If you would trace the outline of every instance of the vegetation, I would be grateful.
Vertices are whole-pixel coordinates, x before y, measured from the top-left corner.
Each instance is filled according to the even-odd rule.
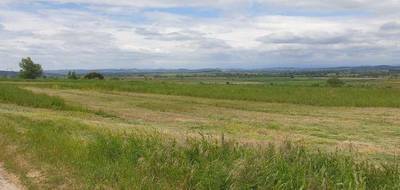
[[[14,85],[10,85],[0,84],[0,102],[7,103],[13,103],[18,105],[32,107],[41,108],[62,109],[66,109],[70,107],[66,105],[66,104],[63,99],[56,97],[49,96],[45,94],[35,94],[32,92],[28,90],[21,89]]]
[[[176,83],[169,82],[149,81],[81,81],[78,83],[71,83],[67,81],[37,84],[44,87],[69,88],[92,90],[121,91],[131,92],[150,93],[198,97],[235,100],[246,100],[264,102],[286,103],[310,105],[323,106],[341,106],[364,107],[400,107],[400,100],[398,97],[400,94],[400,89],[394,88],[376,88],[354,87],[346,87],[340,88],[303,86],[283,85],[233,85]]]
[[[344,82],[337,77],[334,77],[327,80],[327,82],[328,86],[333,87],[341,87],[345,85],[345,82]]]
[[[67,79],[74,80],[80,79],[79,78],[76,74],[75,71],[71,71],[73,72],[69,71],[67,75]]]
[[[86,125],[70,121],[32,120],[26,118],[1,114],[0,118],[1,124],[0,133],[3,137],[0,141],[0,147],[10,144],[19,146],[17,152],[24,153],[24,157],[29,157],[42,168],[46,168],[46,173],[51,173],[46,184],[36,184],[40,188],[47,188],[52,189],[66,185],[78,189],[220,189],[378,189],[400,189],[400,170],[399,165],[383,164],[379,167],[365,162],[357,162],[351,157],[335,153],[309,152],[305,148],[293,146],[289,143],[280,147],[269,146],[262,148],[251,148],[239,145],[233,142],[214,142],[206,140],[187,139],[184,146],[175,140],[157,133],[149,134],[137,132],[133,134],[120,134],[106,130],[95,129]],[[13,157],[12,153],[1,156]],[[17,164],[11,161],[9,165]],[[36,186],[33,181],[31,186]]]
[[[103,80],[104,78],[104,76],[102,74],[94,72],[92,72],[87,74],[83,77],[86,79],[96,79]]]
[[[35,64],[30,57],[26,57],[28,58],[23,58],[19,64],[21,68],[20,73],[20,77],[26,79],[35,79],[42,76],[43,72],[42,68],[40,64]]]
[[[0,85],[0,161],[4,163],[7,170],[19,176],[28,189],[55,189],[67,187],[71,189],[400,189],[400,166],[396,155],[399,142],[399,87],[387,88],[382,85],[364,87],[347,85],[341,88],[311,84],[324,84],[325,80],[307,82],[303,85],[285,84],[278,81],[264,84],[239,84],[232,80],[226,86],[226,80],[218,84],[175,81],[80,80],[76,81],[51,79],[31,81],[2,79]],[[76,109],[71,105],[78,105],[88,109]],[[363,109],[351,106],[368,107]],[[89,110],[102,110],[97,112]]]
[[[397,138],[400,133],[398,126],[400,115],[396,108],[383,108],[329,107],[271,103],[248,101],[209,99],[192,97],[120,92],[112,91],[102,91],[67,89],[50,89],[32,87],[28,88],[36,93],[44,93],[61,97],[68,103],[79,104],[92,110],[101,110],[122,119],[122,123],[134,128],[154,128],[164,131],[184,133],[178,136],[185,136],[189,134],[200,132],[204,134],[219,134],[224,133],[230,138],[244,139],[248,141],[274,142],[278,143],[287,138],[292,140],[306,142],[308,147],[319,148],[323,150],[331,150],[337,147],[345,150],[356,147],[358,151],[366,153],[368,157],[381,160],[391,159],[394,152],[399,152],[400,138]],[[113,128],[121,125],[116,119],[116,123],[108,124]]]

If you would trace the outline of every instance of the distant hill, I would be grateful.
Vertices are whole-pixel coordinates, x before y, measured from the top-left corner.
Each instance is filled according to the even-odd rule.
[[[115,76],[162,75],[185,74],[190,75],[194,74],[201,75],[212,75],[247,74],[260,74],[278,76],[298,75],[315,76],[325,76],[331,74],[363,76],[379,76],[393,74],[400,75],[400,66],[379,65],[377,66],[363,66],[345,67],[307,68],[285,67],[281,67],[258,69],[220,69],[216,68],[194,69],[108,69],[86,70],[74,70],[78,75],[83,75],[90,72],[98,72],[108,76]],[[68,72],[73,70],[47,70],[49,71],[45,71],[45,75],[50,76],[65,76]]]
[[[305,69],[295,70],[294,73],[299,74],[299,73],[307,75],[320,75],[322,76],[330,74],[348,75],[353,76],[351,75],[362,76],[370,76],[375,77],[380,76],[395,75],[399,75],[400,73],[400,66],[379,65],[377,66],[366,66],[344,67],[339,67],[325,68]]]
[[[187,69],[103,69],[87,70],[83,70],[77,69],[79,70],[51,70],[45,71],[45,74],[51,76],[65,76],[70,71],[74,71],[77,75],[82,75],[86,74],[90,72],[96,72],[101,73],[105,75],[131,75],[150,74],[148,75],[155,74],[170,74],[174,73],[178,74],[189,73],[207,73],[218,72],[222,72],[221,70],[217,69],[197,69],[193,70]]]
[[[18,75],[18,72],[8,71],[0,71],[0,77],[14,77]]]

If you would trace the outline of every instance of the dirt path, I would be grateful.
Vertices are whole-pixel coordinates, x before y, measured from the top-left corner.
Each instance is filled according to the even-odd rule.
[[[10,181],[13,181],[9,179],[11,179],[11,175],[7,174],[0,164],[0,190],[19,190],[23,189],[16,185]]]

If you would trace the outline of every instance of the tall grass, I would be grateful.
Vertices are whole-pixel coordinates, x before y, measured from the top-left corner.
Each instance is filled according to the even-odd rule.
[[[323,106],[342,106],[365,107],[400,107],[400,89],[380,88],[346,87],[339,88],[283,85],[278,86],[264,85],[233,85],[211,84],[186,84],[167,82],[133,81],[81,81],[73,82],[62,81],[58,82],[35,84],[48,87],[65,88],[71,88],[97,90],[118,91],[162,94],[171,95],[175,95],[235,100],[244,100],[268,102],[287,103],[301,104]]]
[[[13,103],[18,105],[31,107],[42,108],[58,109],[60,110],[70,108],[65,104],[64,100],[58,97],[49,96],[45,94],[36,94],[28,90],[22,89],[16,86],[17,85],[12,85],[0,84],[0,102],[7,103]]]
[[[1,141],[11,143],[18,147],[20,152],[34,156],[31,161],[47,167],[53,175],[48,175],[49,179],[41,181],[53,182],[53,184],[47,184],[46,188],[56,188],[61,186],[78,189],[400,189],[400,170],[399,165],[385,164],[377,167],[367,162],[357,162],[350,157],[344,156],[338,153],[312,153],[301,147],[294,146],[289,143],[281,147],[245,147],[232,142],[221,143],[205,140],[187,139],[186,143],[179,143],[173,139],[157,134],[151,135],[139,132],[132,134],[118,134],[107,131],[101,131],[79,123],[61,120],[55,121],[33,121],[25,118],[8,115],[0,115],[0,133],[3,137]]]

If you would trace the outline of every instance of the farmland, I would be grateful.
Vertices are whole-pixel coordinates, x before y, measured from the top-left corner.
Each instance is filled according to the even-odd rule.
[[[206,79],[182,79],[178,78],[153,80],[137,79],[95,81],[85,80],[40,80],[34,81],[12,80],[0,80],[0,140],[1,160],[7,170],[17,175],[23,184],[30,189],[52,189],[56,188],[79,189],[280,189],[398,189],[400,170],[397,155],[400,150],[400,90],[398,81],[378,79],[348,79],[345,86],[336,88],[326,86],[324,78],[312,79],[269,78],[264,80],[229,80],[211,77]]]

